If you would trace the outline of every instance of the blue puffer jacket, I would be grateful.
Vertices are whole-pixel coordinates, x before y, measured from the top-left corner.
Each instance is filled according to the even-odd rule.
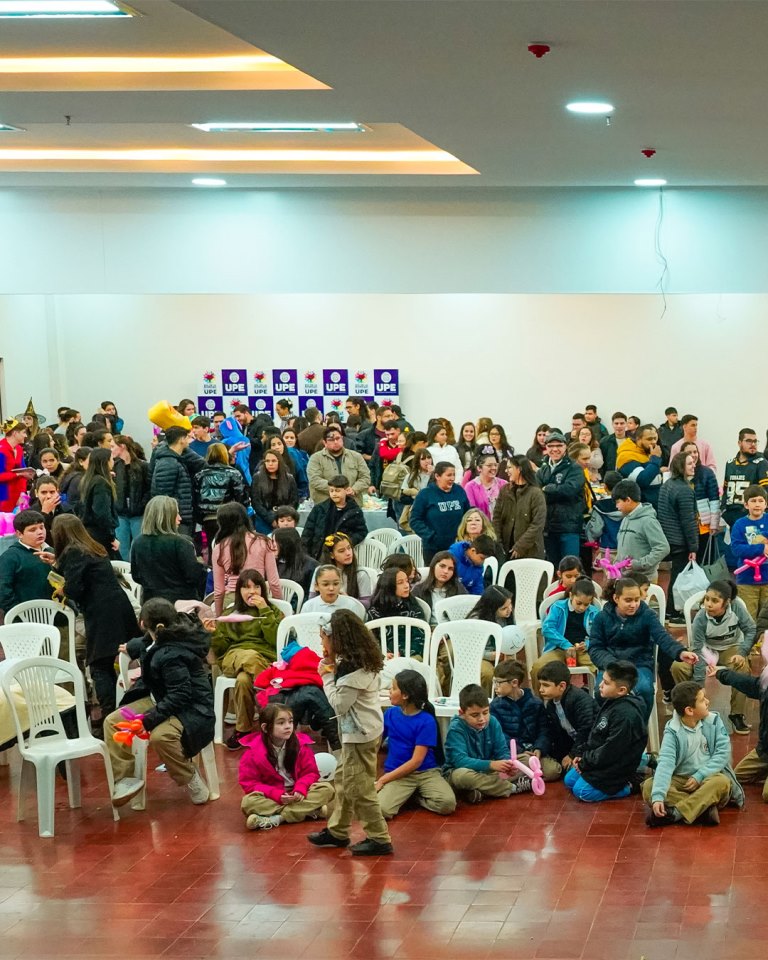
[[[589,654],[593,664],[603,671],[610,662],[618,660],[629,660],[638,668],[654,669],[654,645],[656,645],[674,661],[678,660],[686,648],[672,638],[664,629],[657,616],[645,603],[641,603],[635,615],[625,618],[619,615],[614,602],[608,601],[600,612],[594,619],[590,635]]]
[[[448,550],[454,557],[456,564],[456,573],[459,579],[469,594],[482,595],[484,587],[483,565],[474,565],[467,557],[467,550],[470,546],[469,542],[463,541],[452,544]]]
[[[306,499],[309,495],[307,468],[309,457],[307,453],[297,447],[287,447],[288,452],[294,462],[296,469],[296,482],[298,495],[300,499]]]
[[[518,753],[530,750],[539,750],[543,756],[549,754],[550,742],[544,704],[533,695],[529,689],[523,689],[523,696],[516,700],[509,697],[497,696],[490,702],[491,715],[497,719],[507,740],[515,739]]]
[[[574,645],[564,636],[568,617],[570,611],[568,598],[558,601],[551,606],[542,625],[542,634],[544,638],[544,644],[543,653],[547,653],[557,649],[570,649]],[[596,605],[590,604],[584,614],[587,636],[586,647],[589,648],[589,639],[594,621],[600,611]]]

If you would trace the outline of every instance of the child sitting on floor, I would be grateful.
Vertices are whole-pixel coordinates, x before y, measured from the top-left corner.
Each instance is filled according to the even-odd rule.
[[[531,669],[531,682],[533,690],[537,689],[539,671],[547,663],[557,659],[566,664],[571,658],[576,666],[586,666],[594,673],[595,669],[587,651],[592,624],[599,611],[599,607],[595,603],[595,585],[590,579],[583,577],[575,581],[567,597],[552,604],[547,613],[542,625],[544,644],[542,655],[538,658]]]
[[[559,763],[548,756],[550,744],[547,721],[543,702],[532,695],[531,690],[524,687],[526,673],[524,665],[514,659],[507,659],[497,665],[493,677],[494,696],[490,704],[491,715],[497,719],[507,740],[515,739],[519,759],[526,764],[532,755],[539,757],[544,781],[558,780],[563,770]]]
[[[566,664],[554,659],[542,667],[538,675],[539,695],[544,702],[551,745],[550,754],[566,770],[570,769],[574,757],[583,755],[597,710],[597,703],[586,691],[572,686],[570,672]]]
[[[691,825],[697,821],[712,826],[719,824],[719,809],[731,801],[743,807],[744,794],[731,767],[731,746],[725,727],[717,713],[710,713],[708,700],[702,687],[693,681],[684,681],[676,686],[671,694],[675,713],[666,725],[655,775],[643,784],[643,796],[647,805],[646,822],[650,828],[681,822]]]
[[[576,757],[563,782],[577,799],[588,802],[628,797],[631,791],[631,781],[641,760],[647,739],[647,728],[644,705],[632,692],[638,676],[636,667],[628,661],[618,661],[607,664],[599,687],[603,705],[596,717],[583,753]]]
[[[428,699],[427,685],[423,676],[415,670],[403,670],[396,675],[390,689],[391,708],[384,713],[384,737],[389,743],[383,774],[376,782],[382,814],[387,818],[394,817],[408,800],[415,795],[420,805],[429,811],[444,815],[453,813],[456,806],[455,794],[442,775],[438,764],[443,760],[439,732],[432,705]]]
[[[768,740],[768,686],[761,685],[761,678],[748,675],[732,670],[717,667],[707,672],[714,673],[720,683],[729,685],[741,693],[760,702],[759,727],[756,747],[745,756],[737,765],[734,772],[739,783],[763,782],[762,799],[768,804]],[[759,616],[763,615],[765,604]],[[764,636],[763,643],[767,643]]]
[[[308,817],[316,819],[323,807],[333,799],[334,789],[330,783],[321,781],[310,737],[295,731],[292,710],[283,703],[272,703],[263,708],[260,715],[260,729],[242,738],[242,744],[246,749],[239,766],[239,782],[245,793],[241,806],[248,830],[267,830],[288,823],[301,822]]]

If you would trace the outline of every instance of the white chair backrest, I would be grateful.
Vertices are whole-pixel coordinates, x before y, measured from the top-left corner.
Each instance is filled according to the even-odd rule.
[[[80,671],[67,662],[51,657],[33,657],[10,662],[0,675],[0,685],[12,712],[16,731],[18,748],[23,758],[33,744],[40,738],[44,738],[47,745],[67,738],[57,706],[56,684],[62,682],[73,683],[79,737],[89,736],[84,703],[84,683]],[[27,708],[28,732],[24,729],[16,708],[16,701],[12,688],[15,683],[19,686]]]
[[[687,599],[684,604],[683,613],[685,622],[688,646],[690,646],[692,639],[692,626],[697,610],[701,605],[706,591],[699,591]]]
[[[415,567],[424,567],[423,545],[420,537],[414,533],[401,537],[401,538],[392,548],[390,552],[395,553],[405,553],[413,559]]]
[[[658,606],[658,616],[663,627],[665,623],[667,602],[666,596],[662,588],[657,584],[650,584],[648,590],[647,597],[647,601],[654,599]]]
[[[281,578],[280,583],[282,595],[282,599],[292,605],[293,598],[296,598],[296,610],[294,611],[292,606],[292,613],[300,613],[304,600],[304,591],[302,586],[298,583],[290,579],[285,578]]]
[[[499,573],[498,583],[503,586],[510,573],[514,574],[515,582],[515,617],[517,624],[538,621],[536,604],[543,578],[546,577],[546,586],[550,584],[554,575],[554,566],[550,561],[528,558],[508,561],[503,564]]]
[[[423,619],[428,623],[431,621],[432,613],[430,607],[428,603],[422,599],[414,596],[413,599],[418,603],[422,610],[424,615]]]
[[[459,691],[468,684],[479,684],[481,679],[481,666],[488,643],[492,640],[495,645],[495,663],[498,663],[502,640],[502,628],[497,624],[479,620],[458,620],[436,626],[431,638],[429,659],[431,683],[430,698],[441,696],[436,670],[437,658],[440,645],[444,640],[450,640],[452,651],[451,689],[449,696],[452,700],[458,698]]]
[[[490,583],[495,584],[497,583],[499,574],[499,563],[497,557],[487,557],[483,564],[484,579],[487,570],[491,569],[492,577]]]
[[[379,572],[388,552],[385,544],[373,539],[366,538],[355,547],[355,553],[358,565],[372,569]]]
[[[58,658],[60,643],[60,634],[58,628],[46,624],[17,622],[0,627],[0,645],[7,661],[43,657]]]
[[[290,603],[282,599],[270,598],[271,604],[281,611],[285,617],[289,617],[293,615],[293,609]]]
[[[455,621],[465,619],[478,602],[479,596],[462,594],[440,600],[435,603],[434,612],[436,622],[440,624],[446,621]]]
[[[34,600],[17,604],[6,612],[5,621],[7,625],[16,622],[34,623],[53,626],[55,618],[59,614],[66,617],[68,629],[69,647],[69,662],[76,666],[75,635],[75,613],[71,608],[55,601],[45,600]]]
[[[420,581],[424,582],[429,573],[429,566],[417,566],[416,568],[420,577]]]
[[[405,670],[413,670],[421,674],[425,680],[429,691],[431,668],[428,663],[405,657],[395,657],[385,661],[383,668],[380,674],[380,690],[382,702],[386,703],[388,692],[397,674]]]
[[[121,651],[118,655],[118,667],[120,679],[122,683],[122,689],[127,692],[132,685],[132,681],[130,677],[129,670],[131,659],[129,655]]]
[[[131,576],[131,566],[130,562],[124,561],[113,561],[111,563],[112,568],[117,573],[119,573],[125,576]]]
[[[315,759],[320,775],[320,781],[332,781],[334,778],[338,763],[337,759],[330,753],[323,752],[315,754]]]
[[[322,658],[323,654],[319,631],[319,624],[326,614],[316,613],[304,613],[285,617],[279,624],[276,641],[276,648],[278,656],[285,645],[294,639],[301,645],[310,648]]]
[[[595,595],[598,600],[602,600],[603,587],[596,581],[592,579],[592,583],[595,590]]]
[[[351,597],[345,596],[345,601],[353,603],[353,607],[349,608],[363,621],[366,621],[367,612],[365,606],[358,600]]]
[[[385,656],[390,655],[397,657],[411,658],[411,639],[413,630],[418,628],[424,635],[424,653],[428,653],[431,631],[428,622],[419,619],[396,616],[377,619],[369,622],[365,625],[379,638],[382,652]]]
[[[392,552],[393,545],[402,538],[402,534],[398,530],[387,528],[381,528],[371,531],[365,539],[369,541],[373,540],[383,544],[386,549],[388,554]]]
[[[561,592],[544,598],[539,606],[539,620],[543,622],[552,605],[559,600],[565,599],[565,595]],[[593,605],[597,607],[598,610],[602,609],[603,603],[601,599],[596,595]]]

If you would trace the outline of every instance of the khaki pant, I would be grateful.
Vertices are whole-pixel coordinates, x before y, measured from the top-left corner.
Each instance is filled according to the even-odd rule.
[[[750,674],[750,669],[747,662],[738,670],[729,663],[730,659],[740,653],[738,644],[721,651],[715,651],[718,655],[718,664],[741,673]],[[676,684],[693,678],[693,665],[679,661],[676,661],[671,664],[671,674]],[[730,711],[732,715],[739,714],[743,715],[746,708],[746,695],[733,688],[731,688]]]
[[[323,806],[330,803],[334,796],[334,788],[331,783],[323,781],[316,781],[310,788],[305,798],[295,803],[280,805],[260,792],[254,792],[244,796],[241,805],[241,810],[246,817],[253,814],[264,816],[280,815],[286,823],[293,823],[300,822],[319,811]]]
[[[227,651],[218,663],[224,676],[237,679],[232,694],[234,711],[236,718],[236,732],[245,733],[252,731],[255,709],[255,698],[253,685],[254,677],[270,666],[269,661],[261,654],[251,649],[235,648]]]
[[[562,649],[558,648],[557,649],[544,653],[536,660],[531,669],[531,689],[535,696],[538,696],[538,675],[542,667],[547,663],[557,660],[566,664],[566,651]],[[585,651],[576,653],[576,662],[578,667],[588,667],[594,675],[597,669],[593,664],[588,653]]]
[[[562,775],[562,765],[552,758],[547,756],[542,756],[539,760],[541,767],[543,780],[546,782],[553,782],[558,780]],[[518,755],[518,759],[522,762],[528,765],[532,755],[529,751]]]
[[[704,779],[696,791],[689,793],[682,789],[688,778],[683,776],[673,776],[669,790],[664,801],[667,806],[676,808],[685,823],[691,824],[712,805],[725,807],[730,799],[731,781],[725,773],[718,773]],[[652,805],[653,779],[648,778],[643,784],[643,798],[647,804]]]
[[[178,785],[186,785],[192,778],[195,768],[191,760],[185,756],[181,741],[183,726],[176,717],[171,717],[154,728],[150,733],[149,744],[153,747],[172,778]],[[125,719],[118,709],[104,719],[104,737],[116,781],[134,776],[134,766],[135,760],[131,748],[121,743],[116,743],[113,738],[117,723]],[[154,708],[154,703],[149,696],[130,703],[130,709],[139,714],[148,712]]]
[[[405,803],[416,793],[419,805],[432,812],[442,815],[448,815],[454,812],[456,807],[456,797],[451,787],[436,767],[427,771],[415,772],[385,784],[379,792],[378,797],[382,813],[386,819],[394,817]]]
[[[436,672],[441,691],[445,696],[449,696],[451,691],[451,679],[452,673],[451,666],[453,655],[453,649],[449,639],[441,643],[438,651],[436,667]],[[494,662],[483,659],[481,663],[480,684],[490,698],[492,695],[493,679],[495,668]]]
[[[753,620],[757,620],[758,611],[762,605],[768,602],[768,585],[764,584],[744,585],[739,584],[737,588],[739,597],[745,604]]]
[[[467,791],[477,790],[485,795],[496,798],[504,798],[510,796],[513,781],[503,779],[494,771],[486,773],[472,770],[468,768],[457,768],[451,771],[449,778],[450,783],[456,790]]]
[[[380,807],[375,784],[376,779],[379,743],[378,739],[365,743],[343,743],[341,759],[335,775],[336,801],[333,812],[326,827],[335,838],[348,838],[353,819],[359,819],[367,837],[380,843],[391,843],[390,835]]]
[[[760,758],[754,749],[739,762],[734,771],[740,783],[747,783],[764,781],[763,785],[762,798],[764,802],[768,803],[768,762]]]

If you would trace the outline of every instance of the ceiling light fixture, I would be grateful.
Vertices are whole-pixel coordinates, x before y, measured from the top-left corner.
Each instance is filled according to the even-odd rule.
[[[23,128],[19,128],[8,124],[0,123],[0,132],[25,132]]]
[[[135,11],[118,0],[0,0],[0,18],[52,18],[56,19],[67,18],[128,18],[138,15]]]
[[[349,149],[343,150],[275,149],[193,149],[181,147],[157,148],[0,148],[0,164],[9,161],[51,162],[56,161],[72,162],[115,161],[157,162],[164,161],[198,163],[265,163],[282,162],[305,163],[425,163],[457,163],[457,158],[443,150],[390,150],[386,149],[362,151]]]
[[[612,113],[615,109],[613,105],[607,102],[595,101],[576,101],[567,104],[566,109],[571,113],[587,115],[597,115],[604,116]]]
[[[268,54],[255,55],[199,57],[56,57],[18,58],[4,57],[0,59],[0,74],[23,74],[134,73],[196,73],[273,71],[278,70],[293,71],[293,67]]]
[[[295,134],[304,133],[327,133],[346,132],[361,133],[366,131],[366,126],[355,122],[301,123],[279,122],[208,122],[190,124],[194,128],[209,133],[243,132],[264,133],[276,134],[281,133]]]
[[[667,185],[667,180],[662,178],[641,178],[634,180],[634,185],[640,187],[662,187]]]
[[[201,177],[199,178],[193,178],[191,182],[193,185],[203,187],[222,187],[227,185],[227,181],[225,179],[217,178],[209,178]]]

